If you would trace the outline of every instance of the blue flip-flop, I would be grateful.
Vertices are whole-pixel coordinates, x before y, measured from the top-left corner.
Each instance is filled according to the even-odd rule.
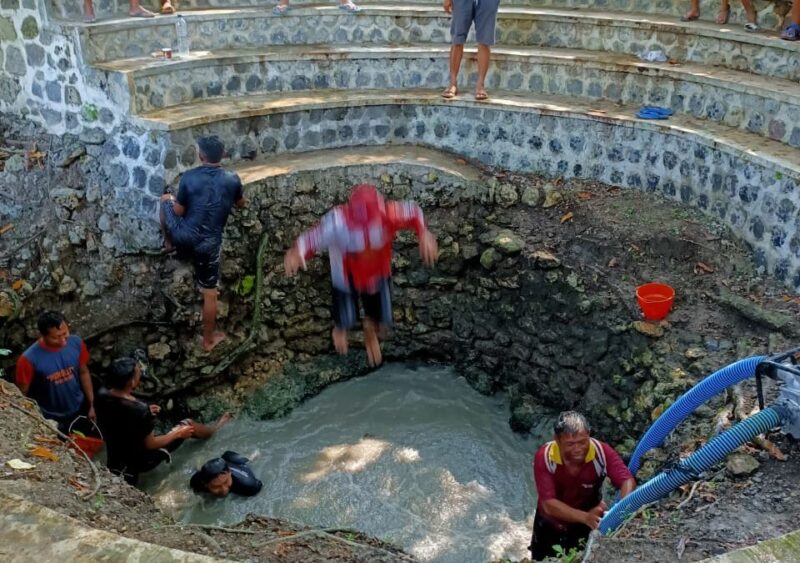
[[[673,110],[664,107],[656,106],[651,106],[647,105],[642,107],[641,109],[654,112],[660,113],[666,116],[673,116]]]
[[[644,106],[636,113],[636,117],[641,119],[658,120],[663,120],[668,119],[673,112],[666,108],[661,108],[653,106]]]

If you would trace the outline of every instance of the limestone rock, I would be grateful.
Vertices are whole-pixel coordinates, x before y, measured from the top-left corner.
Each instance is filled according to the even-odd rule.
[[[560,260],[553,254],[546,250],[537,250],[532,253],[531,256],[534,260],[536,267],[542,269],[551,269],[559,267],[561,264]]]
[[[631,324],[635,330],[640,333],[653,338],[658,338],[664,336],[664,329],[659,325],[644,321],[635,321]]]
[[[90,280],[84,284],[81,291],[84,297],[96,297],[101,294],[101,290],[96,283]]]
[[[50,191],[50,197],[59,205],[68,209],[73,210],[79,206],[84,196],[82,191],[70,188],[58,188]]]
[[[86,154],[86,148],[84,145],[80,145],[69,153],[58,165],[60,167],[65,168],[70,166],[77,160]]]
[[[493,248],[489,248],[481,254],[480,263],[485,269],[490,270],[494,269],[501,258],[500,254]]]
[[[480,254],[479,247],[473,244],[466,244],[461,247],[461,254],[465,260],[470,260],[476,257]]]
[[[498,205],[505,208],[515,205],[519,199],[519,195],[515,187],[510,184],[500,184],[495,193],[495,199]]]
[[[731,475],[737,477],[742,477],[750,475],[758,469],[760,464],[754,457],[743,453],[734,453],[728,457],[726,464],[727,472]]]
[[[521,202],[525,205],[531,207],[536,207],[540,205],[543,199],[542,192],[537,188],[533,186],[528,186],[523,192],[521,198]]]
[[[25,161],[23,156],[15,154],[11,156],[5,161],[4,170],[8,172],[19,172],[24,170],[25,166]]]
[[[147,354],[150,359],[156,360],[160,361],[165,359],[171,352],[170,346],[166,343],[160,342],[155,343],[151,344],[147,347]]]
[[[719,303],[736,312],[745,318],[762,325],[774,331],[778,331],[790,336],[797,334],[798,331],[793,319],[786,315],[774,311],[770,311],[743,297],[738,296],[729,290],[724,288],[720,288],[719,293],[715,298]]]
[[[78,288],[77,284],[75,280],[69,276],[64,276],[61,280],[57,289],[57,293],[62,296],[71,294],[75,292]]]
[[[563,194],[558,190],[551,184],[547,184],[545,187],[545,199],[542,208],[551,208],[559,204],[563,199]]]
[[[492,242],[493,247],[500,251],[502,253],[508,255],[518,254],[522,251],[525,245],[524,240],[510,230],[502,230],[495,236]]]
[[[706,353],[702,348],[693,347],[686,350],[684,354],[686,358],[692,361],[695,361],[705,357]]]

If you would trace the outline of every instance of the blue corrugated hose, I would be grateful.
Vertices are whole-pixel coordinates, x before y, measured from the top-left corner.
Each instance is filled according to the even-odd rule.
[[[782,406],[772,406],[741,422],[716,437],[680,463],[674,468],[661,473],[634,491],[611,508],[605,515],[598,526],[601,534],[608,534],[617,529],[627,517],[634,513],[642,506],[660,499],[679,487],[698,478],[700,474],[720,462],[731,452],[754,437],[782,424],[792,418],[789,410]]]
[[[629,462],[629,470],[635,476],[640,467],[641,457],[651,449],[661,445],[670,432],[701,405],[730,386],[754,376],[757,365],[764,360],[765,356],[756,356],[740,360],[711,374],[683,395],[662,414],[647,431],[640,440]]]

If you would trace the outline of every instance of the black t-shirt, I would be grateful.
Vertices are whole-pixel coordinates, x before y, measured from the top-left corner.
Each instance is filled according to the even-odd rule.
[[[194,235],[195,244],[193,249],[195,253],[213,255],[217,253],[222,242],[222,234],[233,205],[243,197],[242,184],[239,176],[218,166],[202,165],[182,174],[176,201],[186,208],[183,227],[191,230]]]
[[[155,416],[151,413],[147,404],[141,401],[125,399],[111,395],[107,389],[100,389],[94,403],[98,424],[105,440],[107,452],[107,464],[110,469],[120,471],[126,468],[133,468],[146,457],[147,449],[144,441],[148,435],[153,432],[155,424]]]

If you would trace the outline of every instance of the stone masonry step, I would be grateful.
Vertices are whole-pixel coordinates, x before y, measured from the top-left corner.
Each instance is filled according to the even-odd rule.
[[[400,145],[398,146],[364,146],[351,148],[329,149],[269,157],[254,162],[250,161],[242,162],[231,168],[239,174],[245,186],[255,184],[272,178],[311,171],[322,171],[359,166],[380,166],[403,165],[407,167],[419,168],[422,174],[429,174],[433,172],[439,175],[452,177],[462,182],[472,183],[484,180],[488,177],[478,168],[466,163],[457,155],[418,146]]]
[[[494,62],[487,80],[487,87],[518,93],[561,95],[606,100],[627,104],[649,104],[667,106],[677,112],[708,119],[800,147],[800,87],[796,82],[696,64],[647,63],[631,56],[579,50],[496,46],[493,51]],[[440,88],[447,83],[448,45],[415,44],[392,46],[278,46],[255,50],[202,51],[169,61],[161,59],[129,59],[97,64],[99,69],[121,72],[127,76],[132,99],[132,113],[142,113],[204,99],[311,90],[364,88],[375,89]],[[468,47],[462,70],[462,91],[469,92],[476,82],[477,72],[474,47]]]
[[[266,154],[337,147],[343,131],[335,123],[345,121],[349,112],[369,129],[373,127],[372,121],[385,121],[397,128],[402,126],[403,107],[417,108],[454,107],[480,112],[488,109],[541,116],[553,116],[670,133],[682,137],[694,137],[714,146],[722,146],[753,159],[765,162],[800,179],[800,150],[750,133],[684,115],[677,115],[665,121],[640,120],[634,116],[638,106],[626,106],[605,101],[583,101],[564,96],[530,95],[522,96],[513,92],[495,91],[488,102],[475,101],[469,93],[452,100],[442,99],[439,90],[416,89],[403,91],[385,90],[337,90],[258,95],[202,101],[149,112],[132,118],[133,122],[146,129],[179,133],[174,139],[184,139],[188,145],[192,144],[198,130],[219,130],[228,142],[233,159],[253,158],[252,152],[237,150],[236,136],[247,138],[249,133],[257,132],[265,137],[255,152]],[[414,140],[409,131],[394,138],[386,131],[388,141],[408,142]],[[298,112],[310,113],[310,123],[296,131],[291,127],[300,125]],[[388,106],[401,107],[400,113],[385,111]],[[331,120],[331,131],[325,131],[321,123]],[[294,138],[302,133],[307,139],[306,145]],[[453,123],[447,129],[457,129]],[[358,144],[385,144],[375,142]]]
[[[498,18],[497,41],[501,45],[579,49],[624,54],[635,54],[652,50],[663,50],[674,60],[719,66],[787,79],[800,81],[800,43],[781,41],[775,33],[748,33],[739,28],[706,23],[684,23],[669,17],[632,13],[501,7]],[[358,14],[346,14],[332,5],[295,8],[285,16],[274,16],[265,8],[215,9],[186,13],[191,49],[198,51],[251,48],[281,45],[308,45],[329,43],[342,45],[416,43],[448,43],[450,19],[441,9],[417,5],[372,5]],[[175,47],[175,15],[147,20],[128,18],[90,25],[77,26],[81,34],[82,51],[88,62],[100,62],[144,56],[168,46]]]
[[[170,184],[179,172],[197,164],[196,138],[213,133],[224,141],[234,164],[325,149],[349,149],[361,146],[415,145],[451,152],[488,166],[516,172],[566,178],[586,178],[620,187],[646,190],[697,208],[729,225],[753,246],[756,264],[778,279],[800,287],[800,222],[795,220],[800,204],[800,150],[744,131],[683,115],[659,123],[634,118],[635,106],[542,95],[534,97],[494,90],[490,102],[477,102],[468,94],[451,101],[440,98],[440,90],[324,90],[207,100],[132,116],[133,126],[150,145],[159,147],[159,169],[152,172]],[[150,173],[141,169],[137,183],[146,195]]]
[[[688,11],[688,3],[684,0],[503,0],[502,5],[540,8],[575,9],[593,9],[629,12],[649,13],[678,18]],[[758,0],[754,3],[758,13],[758,22],[764,29],[775,29],[783,25],[788,3]],[[182,0],[179,7],[182,12],[212,8],[253,7],[263,8],[272,4],[263,0]],[[48,5],[50,13],[59,18],[70,20],[80,20],[82,16],[82,0],[51,0]],[[96,15],[102,20],[126,15],[128,8],[128,0],[100,0],[94,3]],[[720,3],[716,0],[701,0],[700,4],[703,17],[710,22],[715,20]],[[729,24],[742,24],[747,21],[742,7],[737,3],[732,3]],[[405,0],[409,4],[439,5],[431,0]],[[155,0],[143,1],[142,5],[155,10],[160,5]],[[358,3],[368,6],[379,2],[379,0],[362,0]],[[294,6],[307,6],[309,2],[293,1]]]
[[[231,563],[230,560],[223,560],[148,543],[92,528],[66,515],[26,500],[18,496],[0,492],[0,559],[4,561],[65,561],[83,562],[96,561],[132,561],[171,563]]]

